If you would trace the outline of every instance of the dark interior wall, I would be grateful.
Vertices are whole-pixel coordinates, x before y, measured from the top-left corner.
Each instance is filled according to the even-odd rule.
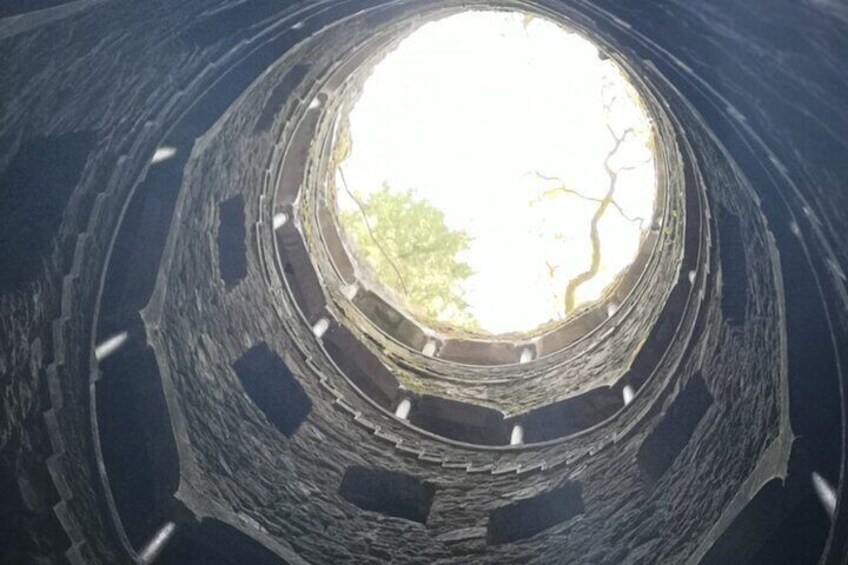
[[[121,562],[126,556],[103,513],[96,484],[97,468],[91,458],[91,435],[83,431],[89,402],[88,367],[92,305],[109,238],[125,202],[153,152],[185,105],[175,103],[175,89],[200,90],[210,85],[194,80],[206,64],[220,56],[221,45],[193,56],[173,30],[187,29],[202,11],[214,9],[214,2],[186,2],[174,19],[165,18],[162,4],[91,3],[67,17],[17,34],[0,19],[0,46],[3,88],[0,94],[0,175],[4,179],[0,203],[3,237],[0,255],[3,286],[0,302],[0,383],[5,401],[0,414],[0,444],[12,519],[5,520],[0,561],[11,563],[52,562]],[[146,302],[144,281],[129,281],[142,287],[129,298],[114,300],[133,314]],[[161,35],[149,32],[153,20],[159,21]],[[7,483],[6,477],[19,477],[19,485]],[[168,190],[157,183],[151,190]],[[39,7],[28,2],[26,10]]]
[[[140,549],[168,517],[168,500],[178,487],[179,475],[176,447],[171,434],[171,427],[154,354],[150,348],[128,348],[117,353],[100,365],[101,377],[96,390],[99,439],[105,467],[109,475],[112,494],[128,538],[133,547]]]
[[[155,562],[165,565],[240,565],[246,563],[261,565],[288,565],[286,561],[276,556],[270,551],[259,546],[242,532],[217,520],[208,519],[192,527],[190,531],[180,536],[166,546]]]
[[[81,12],[64,21],[0,40],[0,78],[0,138],[4,139],[0,191],[2,254],[0,261],[0,385],[5,403],[0,420],[0,456],[4,468],[2,502],[21,518],[4,526],[0,562],[57,561],[68,552],[82,562],[120,562],[124,553],[101,517],[87,433],[88,349],[94,295],[109,239],[131,186],[186,104],[176,96],[195,97],[205,86],[190,81],[237,44],[240,33],[290,3],[258,2],[231,9],[230,2],[135,3],[114,1]],[[848,113],[844,101],[848,39],[844,6],[838,2],[770,0],[743,3],[727,0],[698,3],[670,0],[646,3],[596,2],[585,10],[607,10],[629,25],[624,28],[592,11],[598,23],[660,69],[697,110],[755,186],[780,247],[785,273],[808,273],[789,279],[796,332],[790,336],[790,365],[795,372],[796,395],[809,395],[810,421],[796,408],[795,419],[816,437],[827,437],[820,451],[841,450],[837,378],[829,358],[844,355],[846,322],[844,273],[848,267],[848,250],[843,242],[848,223],[848,193],[842,189],[848,174]],[[225,96],[221,105],[201,109],[209,118],[193,131],[183,130],[180,148],[184,155],[233,98]],[[827,457],[830,480],[837,481],[842,460]],[[170,216],[147,207],[152,222],[169,225]],[[831,400],[820,419],[812,407],[818,397]],[[58,419],[52,437],[44,422],[47,412]],[[807,386],[806,374],[818,376],[822,387]],[[72,476],[65,491],[52,477]],[[146,296],[152,283],[135,283],[146,289],[127,296]],[[12,2],[1,17],[25,9]],[[844,540],[836,537],[832,551],[837,555]],[[804,507],[813,514],[816,504],[807,500]],[[47,6],[27,3],[26,11]],[[844,526],[844,511],[836,519]]]
[[[93,132],[80,132],[51,137],[35,137],[20,144],[0,176],[0,239],[3,243],[5,260],[0,265],[0,291],[7,293],[21,290],[41,276],[52,252],[52,245],[59,230],[65,208],[75,187],[80,180],[96,137]]]
[[[0,7],[0,18],[18,15],[22,15],[31,12],[60,6],[71,3],[74,0],[9,0]]]

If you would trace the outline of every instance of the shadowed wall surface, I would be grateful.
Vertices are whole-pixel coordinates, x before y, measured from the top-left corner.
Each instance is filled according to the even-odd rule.
[[[580,30],[633,74],[661,133],[669,205],[644,277],[616,312],[519,365],[515,344],[444,343],[430,357],[421,353],[425,338],[391,315],[379,326],[341,290],[345,278],[321,232],[321,156],[337,105],[356,89],[356,71],[421,23],[465,7],[455,2],[381,1],[191,0],[177,3],[111,1],[13,3],[0,11],[0,384],[3,402],[0,417],[0,560],[4,563],[134,563],[159,527],[173,521],[176,532],[158,559],[165,563],[840,563],[846,554],[844,364],[847,350],[848,164],[848,10],[837,0],[505,2],[498,5],[537,11]],[[815,494],[813,472],[835,489],[836,506],[831,517]],[[111,357],[95,356],[95,346],[125,331],[127,338]],[[524,443],[509,445],[512,429],[524,422]],[[410,400],[411,416],[399,419],[393,412],[402,400]],[[175,149],[170,160],[150,162],[160,146]],[[282,211],[290,222],[273,225]]]

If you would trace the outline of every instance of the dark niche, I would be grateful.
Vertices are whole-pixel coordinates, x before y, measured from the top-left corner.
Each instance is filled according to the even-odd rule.
[[[696,374],[690,380],[684,389],[674,401],[663,419],[644,441],[637,455],[637,461],[644,477],[649,483],[658,480],[668,469],[686,446],[702,418],[713,402],[712,396],[708,390],[700,374]]]
[[[580,483],[570,482],[556,489],[511,503],[495,510],[490,515],[487,533],[488,544],[510,543],[527,538],[584,513],[584,506],[581,493],[582,489]]]
[[[238,195],[219,204],[219,226],[217,243],[218,243],[220,274],[228,289],[233,287],[246,277],[247,272],[246,257],[244,203],[242,196]]]
[[[410,415],[410,422],[414,425],[443,437],[467,443],[483,445],[504,445],[508,443],[508,435],[502,413],[490,408],[429,395],[422,395],[415,403]]]
[[[721,310],[726,322],[732,326],[739,326],[745,323],[748,280],[748,268],[739,219],[722,208],[718,215],[719,250],[722,278]]]
[[[287,437],[293,436],[311,412],[312,402],[282,360],[263,343],[259,343],[249,350],[232,365],[248,396],[274,426]]]
[[[401,473],[355,466],[347,469],[341,484],[339,492],[344,499],[362,509],[421,523],[426,523],[435,493],[435,487],[412,476]]]

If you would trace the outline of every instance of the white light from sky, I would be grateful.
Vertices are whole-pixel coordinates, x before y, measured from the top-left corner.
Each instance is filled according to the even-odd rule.
[[[481,330],[494,334],[532,330],[550,321],[566,319],[564,296],[568,281],[591,267],[590,224],[611,183],[603,163],[625,129],[633,129],[608,163],[618,173],[612,200],[598,222],[602,262],[596,275],[575,290],[576,305],[599,299],[615,278],[634,259],[653,213],[656,181],[649,119],[631,87],[615,63],[600,59],[597,48],[587,40],[546,19],[518,12],[469,11],[423,25],[376,65],[349,114],[351,153],[340,165],[350,189],[366,196],[386,183],[397,191],[411,190],[444,212],[448,228],[466,231],[473,240],[461,257],[475,272],[461,284],[464,296]],[[354,210],[354,202],[338,189],[338,208]],[[555,192],[541,196],[562,185],[580,195]]]

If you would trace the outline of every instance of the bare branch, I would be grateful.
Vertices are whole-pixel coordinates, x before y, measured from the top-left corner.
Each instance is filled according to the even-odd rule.
[[[595,198],[566,187],[560,178],[550,177],[535,172],[537,177],[546,180],[558,182],[562,185],[548,190],[536,201],[549,195],[559,193],[568,194],[599,204],[590,224],[591,260],[589,268],[569,280],[566,287],[565,298],[565,311],[567,316],[574,310],[576,291],[581,285],[595,277],[599,271],[601,259],[600,239],[598,227],[600,221],[610,205],[627,221],[639,223],[640,229],[643,229],[645,220],[641,217],[630,218],[613,198],[618,179],[620,173],[633,170],[650,162],[652,158],[636,164],[613,168],[611,162],[629,136],[635,136],[637,131],[632,127],[627,128],[618,136],[607,120],[606,128],[614,140],[614,145],[608,152],[603,162],[603,166],[609,180],[606,194],[603,198]],[[608,115],[612,106],[618,99],[617,94],[602,106]],[[611,84],[605,84],[602,88],[602,97],[606,94],[607,88],[612,88]]]
[[[572,195],[585,200],[601,204],[605,199],[586,195],[576,190],[568,188],[563,185],[549,189],[533,202],[537,202],[546,197],[555,194],[560,193]],[[630,217],[614,199],[610,199],[610,203],[618,212],[623,218],[629,222],[638,222],[640,226],[640,230],[644,228],[645,218],[640,216]],[[556,181],[563,182],[557,177],[553,177],[544,175],[535,171],[531,173],[544,180]],[[622,168],[617,171],[634,169],[643,164],[648,164],[651,160],[649,159],[644,162],[631,167]]]
[[[621,136],[616,136],[611,126],[607,124],[608,129],[615,140],[614,146],[607,154],[604,160],[604,168],[607,173],[609,180],[607,193],[600,203],[590,223],[590,235],[592,256],[589,268],[572,278],[567,284],[565,296],[565,306],[566,316],[574,310],[576,291],[580,286],[594,277],[599,271],[601,258],[600,239],[597,226],[611,203],[621,211],[617,204],[613,204],[613,197],[618,175],[624,168],[615,170],[610,166],[610,162],[628,136],[635,133],[633,128],[626,129]]]
[[[374,243],[380,252],[386,259],[394,271],[403,290],[404,295],[408,297],[409,292],[402,275],[396,264],[385,250],[374,234],[367,217],[364,206],[356,196],[350,190],[346,181],[342,167],[340,165],[338,169],[344,188],[346,192],[356,204],[362,217],[370,238]]]

